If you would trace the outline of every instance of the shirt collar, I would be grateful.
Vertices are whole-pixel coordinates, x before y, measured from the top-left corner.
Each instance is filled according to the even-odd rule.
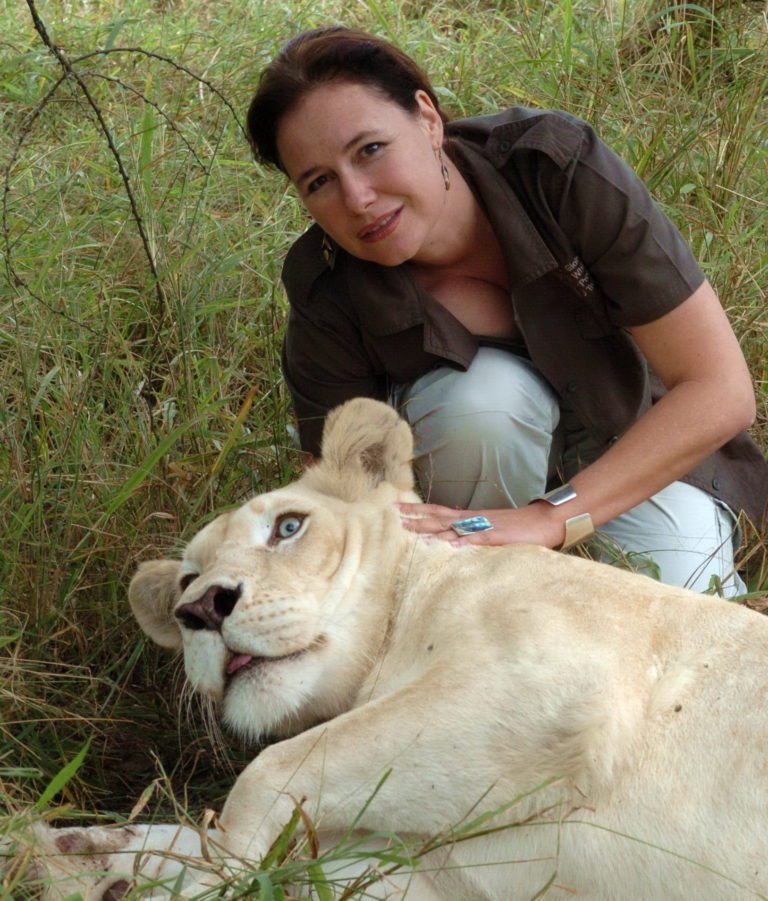
[[[471,142],[454,137],[450,144],[452,157],[466,179],[483,209],[501,246],[507,266],[510,290],[518,289],[558,268],[557,262],[527,213],[517,195],[499,170],[478,147]],[[493,134],[487,143],[493,148],[497,136]]]

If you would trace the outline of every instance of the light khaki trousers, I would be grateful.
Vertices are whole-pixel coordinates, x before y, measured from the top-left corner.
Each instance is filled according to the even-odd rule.
[[[414,431],[416,473],[424,500],[462,509],[493,509],[523,506],[544,493],[551,478],[566,481],[596,458],[600,452],[573,415],[530,362],[502,349],[482,347],[466,373],[447,366],[433,370],[410,384],[396,387],[392,400]],[[646,501],[601,526],[589,549],[603,561],[626,565],[669,584],[718,593],[728,598],[747,591],[734,569],[734,551],[739,535],[733,512],[701,490],[682,482],[674,482]]]

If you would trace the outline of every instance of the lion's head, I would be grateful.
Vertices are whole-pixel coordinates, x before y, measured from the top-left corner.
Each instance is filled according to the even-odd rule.
[[[411,431],[390,407],[374,401],[357,398],[330,414],[325,427],[321,460],[291,485],[253,498],[240,508],[217,517],[189,542],[181,561],[160,560],[143,563],[130,584],[129,601],[139,624],[152,639],[166,647],[183,648],[185,672],[193,689],[221,703],[224,723],[251,739],[268,734],[289,735],[348,709],[385,633],[388,615],[382,573],[394,576],[395,562],[407,538],[394,503],[413,499]]]

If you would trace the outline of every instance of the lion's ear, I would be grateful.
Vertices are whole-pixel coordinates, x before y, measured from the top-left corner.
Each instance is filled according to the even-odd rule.
[[[305,477],[319,488],[321,482],[333,481],[333,493],[345,499],[353,500],[363,496],[383,482],[391,483],[402,491],[412,491],[414,484],[412,465],[413,441],[409,426],[389,405],[366,398],[355,398],[330,412],[326,420],[323,436],[320,462]]]
[[[166,648],[179,649],[182,645],[180,629],[171,612],[179,596],[178,579],[181,563],[173,560],[156,560],[141,563],[129,586],[128,597],[132,611],[143,631],[158,644]]]

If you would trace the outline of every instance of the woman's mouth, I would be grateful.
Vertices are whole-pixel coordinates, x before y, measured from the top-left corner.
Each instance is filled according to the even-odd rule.
[[[366,226],[358,232],[358,238],[367,243],[374,243],[383,239],[390,235],[398,225],[402,211],[402,207],[381,216],[372,223]]]

